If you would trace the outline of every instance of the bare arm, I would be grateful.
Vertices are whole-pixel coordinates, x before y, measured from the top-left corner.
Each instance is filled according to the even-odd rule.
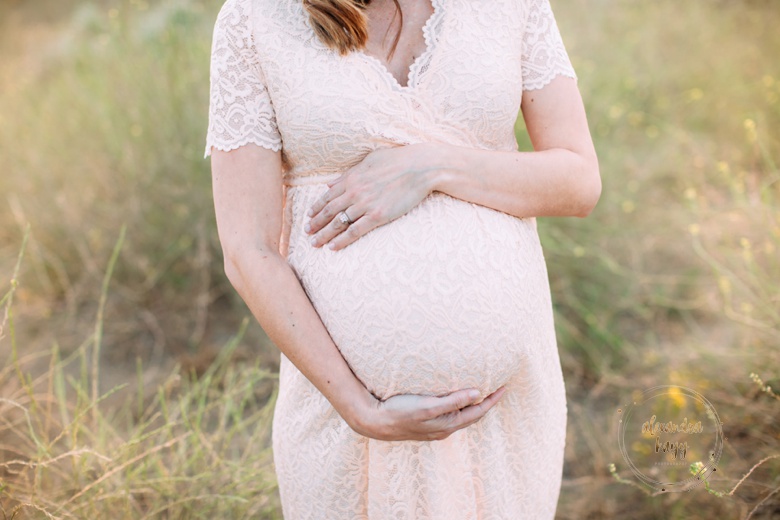
[[[602,192],[598,161],[590,134],[582,100],[575,81],[570,77],[558,76],[543,88],[524,92],[522,103],[522,112],[534,148],[534,152],[483,150],[438,143],[424,143],[377,150],[340,178],[330,183],[330,189],[311,207],[310,233],[314,234],[317,246],[328,244],[337,250],[345,247],[373,229],[405,214],[432,191],[440,191],[457,198],[495,209],[519,217],[554,216],[587,216],[595,206]],[[354,223],[345,228],[334,216],[346,209]]]
[[[441,191],[455,197],[499,210],[520,217],[551,216],[587,216],[595,206],[602,192],[598,161],[589,130],[583,103],[575,81],[570,77],[559,76],[543,88],[524,92],[522,103],[522,113],[534,148],[533,152],[479,150],[459,147],[438,147],[431,160],[439,161],[440,167],[431,169],[431,185],[433,190]]]
[[[250,143],[230,152],[212,151],[212,174],[214,199],[219,235],[224,255],[226,275],[270,338],[285,355],[326,398],[353,429],[362,435],[383,440],[428,440],[444,438],[453,432],[479,420],[504,392],[497,392],[480,403],[479,393],[475,397],[466,389],[443,397],[401,396],[378,402],[354,375],[334,343],[292,269],[279,252],[283,213],[281,154]]]

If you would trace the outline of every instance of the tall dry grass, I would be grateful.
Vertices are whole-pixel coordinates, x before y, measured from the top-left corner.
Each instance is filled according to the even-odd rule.
[[[10,358],[0,374],[0,454],[0,513],[5,518],[279,518],[269,441],[275,375],[258,363],[231,363],[247,322],[202,375],[174,370],[162,383],[150,388],[145,381],[143,364],[138,360],[134,391],[124,393],[121,405],[103,407],[104,401],[129,386],[121,383],[102,394],[98,391],[101,375],[99,356],[102,345],[103,312],[112,272],[116,266],[124,235],[120,236],[105,273],[93,334],[71,355],[65,357],[56,345],[50,352],[21,353],[14,334],[13,303],[20,263],[15,268],[10,289],[2,300],[5,310],[0,332],[10,343]],[[49,368],[40,375],[33,375],[27,365],[45,356]]]

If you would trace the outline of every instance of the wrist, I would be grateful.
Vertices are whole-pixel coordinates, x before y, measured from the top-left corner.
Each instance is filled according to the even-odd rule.
[[[338,411],[342,417],[353,430],[362,435],[367,436],[373,429],[376,409],[378,409],[379,402],[364,386],[362,390],[352,395],[342,403]]]
[[[463,148],[443,143],[426,143],[426,151],[424,164],[426,165],[426,181],[429,193],[435,191],[440,191],[445,192],[447,187],[463,166],[465,162],[462,152]]]

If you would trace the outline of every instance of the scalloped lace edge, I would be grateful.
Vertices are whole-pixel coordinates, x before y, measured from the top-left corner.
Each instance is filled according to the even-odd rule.
[[[207,143],[205,150],[204,159],[209,157],[211,155],[212,149],[228,152],[234,150],[251,143],[276,152],[280,151],[282,148],[282,143],[273,143],[263,142],[259,139],[251,138],[246,138],[232,144],[228,145],[221,143]]]
[[[425,51],[417,59],[413,61],[409,69],[407,85],[411,85],[414,77],[415,83],[419,83],[420,79],[419,77],[420,71],[426,64],[430,62],[441,37],[441,28],[445,13],[444,7],[441,0],[431,0],[433,12],[422,28],[422,32],[426,47]]]
[[[537,80],[529,84],[523,84],[523,90],[525,91],[538,90],[543,88],[553,81],[556,77],[561,76],[569,77],[575,80],[578,85],[578,76],[570,71],[557,71],[547,76],[541,80]]]

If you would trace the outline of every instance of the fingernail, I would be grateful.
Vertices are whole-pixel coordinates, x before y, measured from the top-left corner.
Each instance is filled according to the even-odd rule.
[[[312,237],[310,241],[311,245],[316,246],[317,241],[316,237]]]
[[[309,209],[306,214],[306,215],[310,217],[313,216],[313,210],[311,209]]]
[[[304,227],[305,232],[308,233],[311,231],[311,226],[308,222]]]
[[[480,393],[478,390],[470,390],[468,394],[469,399],[473,399],[471,400],[477,399],[479,398],[481,394]]]
[[[334,250],[336,246],[335,243],[330,243],[328,247],[330,248],[328,249]]]

